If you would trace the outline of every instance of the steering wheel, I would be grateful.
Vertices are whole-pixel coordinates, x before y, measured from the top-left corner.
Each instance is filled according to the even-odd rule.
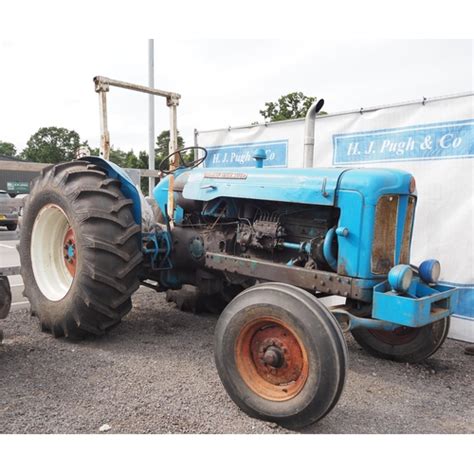
[[[177,150],[170,154],[161,162],[159,166],[159,170],[162,174],[167,175],[173,173],[178,167],[192,169],[198,166],[204,162],[207,157],[208,153],[206,148],[198,146],[189,146]],[[204,156],[193,161],[189,163],[185,162],[182,157],[181,153],[188,150],[200,150],[204,151]],[[174,165],[176,166],[175,170],[166,170],[165,167],[169,162],[171,157],[177,154],[178,158],[178,163]]]

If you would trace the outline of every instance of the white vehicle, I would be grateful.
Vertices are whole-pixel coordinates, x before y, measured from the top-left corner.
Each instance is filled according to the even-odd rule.
[[[18,227],[20,228],[21,226],[22,216],[26,198],[27,198],[28,194],[19,194],[14,197],[15,200],[22,201],[18,203]]]
[[[0,190],[0,226],[4,226],[10,231],[16,230],[18,222],[18,208],[17,203],[5,190]]]

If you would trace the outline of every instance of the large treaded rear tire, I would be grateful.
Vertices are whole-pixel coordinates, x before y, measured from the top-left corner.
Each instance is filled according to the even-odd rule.
[[[0,319],[6,318],[9,312],[11,307],[12,297],[10,285],[7,276],[0,276]]]
[[[131,310],[131,296],[139,287],[138,271],[142,260],[140,237],[141,227],[135,222],[132,212],[133,201],[122,194],[120,181],[109,178],[103,170],[87,161],[77,161],[60,164],[44,170],[36,180],[25,205],[19,249],[21,262],[21,273],[25,287],[25,295],[31,302],[31,313],[39,318],[42,330],[50,331],[55,337],[63,336],[79,340],[88,334],[101,335],[114,326]],[[34,226],[40,212],[51,207],[60,210],[66,217],[70,228],[74,232],[77,257],[72,283],[64,296],[57,300],[47,297],[38,284],[32,265],[32,237]]]

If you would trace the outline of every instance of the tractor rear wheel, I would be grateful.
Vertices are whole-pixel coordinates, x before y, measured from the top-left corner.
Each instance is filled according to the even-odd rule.
[[[341,329],[332,314],[312,295],[299,288],[280,283],[265,283],[250,288],[239,294],[225,309],[217,323],[215,335],[215,359],[218,372],[225,389],[236,404],[250,416],[274,422],[291,429],[297,429],[318,421],[330,412],[339,399],[344,385],[347,366],[347,349]]]
[[[434,354],[441,346],[445,340],[449,331],[450,321],[449,317],[425,326],[417,328],[402,327],[392,331],[385,331],[362,328],[357,328],[351,331],[354,338],[359,344],[371,354],[382,359],[387,359],[399,362],[417,363],[422,361]]]
[[[142,259],[140,236],[141,227],[135,222],[132,212],[133,201],[124,197],[119,180],[108,178],[103,170],[87,161],[77,161],[57,165],[43,171],[35,183],[24,210],[19,250],[21,262],[21,272],[25,287],[25,295],[30,301],[32,314],[39,318],[42,329],[49,331],[57,337],[81,338],[88,334],[100,335],[118,323],[131,310],[131,295],[139,286],[138,272]]]
[[[6,318],[9,312],[11,307],[12,297],[10,285],[9,281],[7,276],[0,276],[0,319]]]

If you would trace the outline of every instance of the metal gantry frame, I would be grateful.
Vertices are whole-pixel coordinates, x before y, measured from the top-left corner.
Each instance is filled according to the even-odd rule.
[[[99,96],[100,123],[101,131],[101,152],[104,159],[109,161],[110,153],[110,133],[108,128],[107,109],[107,102],[106,95],[109,91],[111,86],[163,97],[166,97],[166,104],[169,108],[170,131],[169,154],[176,153],[178,147],[177,116],[177,109],[181,95],[177,93],[113,79],[101,76],[94,77],[95,90]],[[171,218],[174,207],[174,177],[172,173],[169,175],[168,206],[168,211]],[[169,163],[170,171],[176,169],[176,163],[177,153],[171,156]],[[154,162],[155,157],[150,155],[149,160]]]

